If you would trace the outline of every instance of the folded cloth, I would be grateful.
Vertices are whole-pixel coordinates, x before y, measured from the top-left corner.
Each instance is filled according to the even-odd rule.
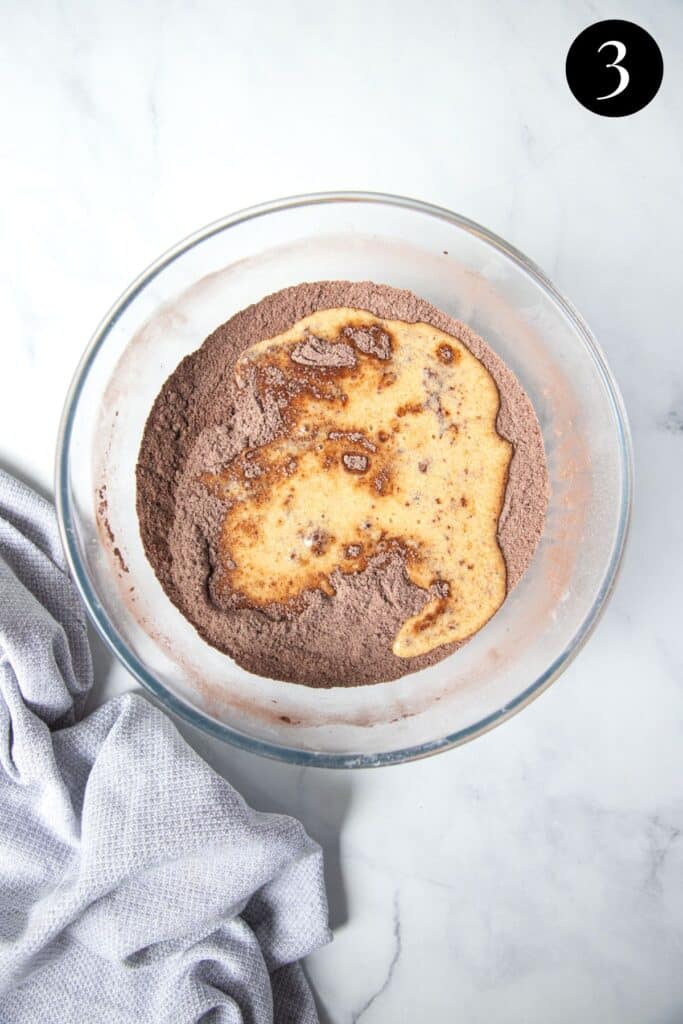
[[[84,611],[66,569],[52,507],[30,490],[0,470],[0,1020],[20,1024],[39,1021],[155,1024],[193,1022],[317,1022],[312,996],[297,960],[329,939],[321,851],[294,818],[256,812],[188,747],[169,720],[140,696],[125,694],[81,718],[93,677]]]

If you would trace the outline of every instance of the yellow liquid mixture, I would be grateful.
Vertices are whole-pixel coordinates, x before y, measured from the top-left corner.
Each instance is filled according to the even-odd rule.
[[[312,313],[279,336],[254,344],[241,355],[236,367],[237,385],[267,380],[270,396],[278,396],[284,428],[274,441],[238,456],[218,474],[203,474],[202,481],[227,502],[220,547],[221,583],[251,607],[295,600],[305,589],[318,588],[332,596],[334,570],[350,573],[361,571],[371,556],[396,544],[405,553],[408,578],[431,594],[422,611],[403,622],[391,648],[396,656],[409,658],[472,635],[498,610],[506,595],[506,566],[496,537],[513,447],[496,432],[499,392],[489,372],[459,341],[428,324],[382,319],[359,309],[337,308]],[[313,366],[297,357],[303,346],[342,346],[338,366]]]

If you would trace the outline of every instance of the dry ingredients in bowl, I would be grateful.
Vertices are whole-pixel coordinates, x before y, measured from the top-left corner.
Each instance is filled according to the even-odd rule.
[[[146,424],[137,467],[137,507],[144,549],[166,593],[208,643],[232,656],[243,668],[260,675],[315,686],[359,685],[390,680],[438,662],[464,643],[491,618],[527,569],[542,532],[547,500],[547,471],[540,427],[530,402],[513,373],[469,328],[407,291],[380,285],[339,281],[304,284],[273,294],[231,318],[179,365],[159,393]]]

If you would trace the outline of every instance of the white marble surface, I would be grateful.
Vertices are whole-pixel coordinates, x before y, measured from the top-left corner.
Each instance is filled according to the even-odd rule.
[[[226,748],[181,725],[189,740],[256,805],[297,814],[325,847],[335,941],[307,963],[325,1021],[570,1022],[662,1022],[683,1020],[683,652],[681,559],[683,551],[683,350],[680,313],[683,152],[682,92],[683,8],[679,0],[593,2],[349,0],[342,4],[170,0],[5,4],[0,49],[2,204],[0,462],[50,492],[54,439],[63,397],[75,363],[98,319],[135,273],[180,236],[225,212],[278,195],[342,187],[410,194],[454,208],[504,235],[541,265],[591,322],[623,390],[634,434],[637,486],[631,542],[619,587],[595,637],[562,679],[519,717],[466,747],[417,764],[363,773],[291,769]],[[665,55],[665,84],[650,108],[622,121],[596,117],[575,103],[564,81],[564,54],[578,30],[595,20],[628,17],[652,30]],[[99,647],[100,697],[133,684]]]

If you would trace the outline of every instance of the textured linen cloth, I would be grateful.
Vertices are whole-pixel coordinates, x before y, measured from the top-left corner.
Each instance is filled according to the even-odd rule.
[[[168,719],[141,697],[127,694],[81,718],[93,677],[84,611],[66,570],[52,507],[0,470],[0,1022],[191,1023],[195,1022],[316,1022],[318,1017],[298,959],[329,939],[320,850],[295,819],[252,811],[237,793],[187,746]]]

